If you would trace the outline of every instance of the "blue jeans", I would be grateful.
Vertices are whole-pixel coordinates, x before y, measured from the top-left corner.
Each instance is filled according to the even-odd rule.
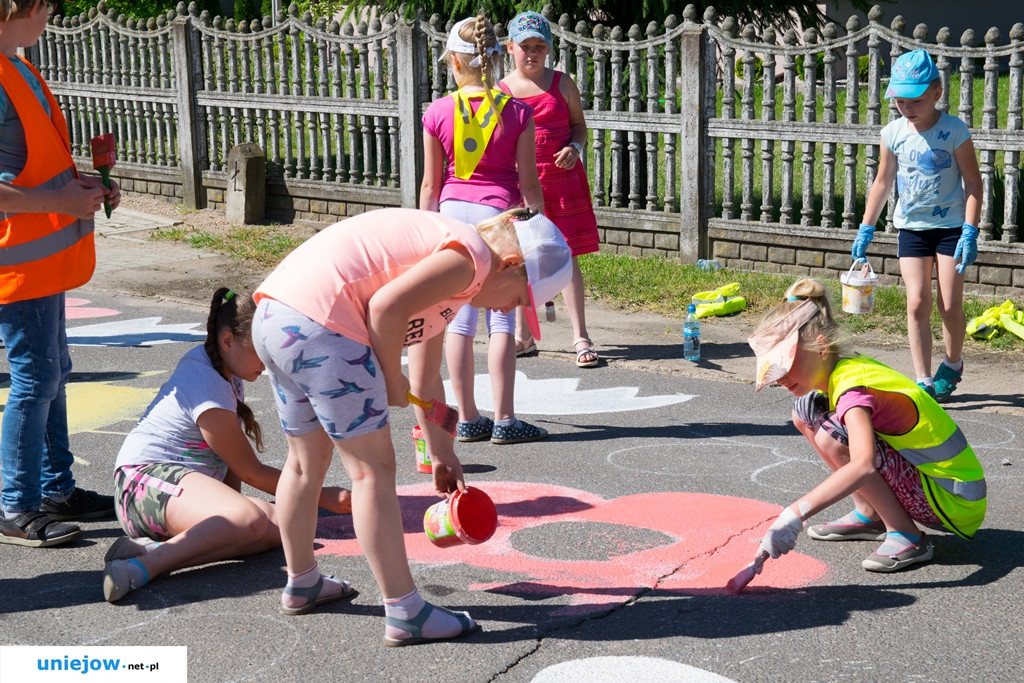
[[[10,369],[10,389],[3,413],[0,435],[0,475],[3,481],[0,491],[0,507],[9,514],[38,510],[43,496],[62,501],[73,492],[76,483],[70,470],[74,459],[69,446],[65,387],[72,368],[65,326],[65,294],[61,293],[46,297],[0,305],[0,333]]]

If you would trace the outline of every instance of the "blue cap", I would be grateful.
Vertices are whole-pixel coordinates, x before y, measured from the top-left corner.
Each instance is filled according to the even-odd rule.
[[[939,77],[939,73],[930,55],[924,49],[918,49],[899,56],[893,64],[889,84],[885,94],[886,99],[892,98],[911,99],[919,97],[924,93],[932,82]]]
[[[531,37],[539,38],[545,41],[550,48],[552,41],[552,34],[548,20],[539,13],[527,10],[516,15],[508,25],[509,39],[518,44]]]

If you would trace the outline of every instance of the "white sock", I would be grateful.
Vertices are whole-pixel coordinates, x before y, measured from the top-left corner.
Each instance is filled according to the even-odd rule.
[[[950,363],[947,358],[943,360],[943,364],[944,364],[953,370],[957,372],[961,372],[963,367],[963,359],[961,358],[956,364]]]
[[[318,563],[314,562],[311,567],[297,574],[288,573],[287,585],[302,588],[307,588],[315,585],[322,576],[318,567]],[[327,576],[323,576],[323,584],[319,595],[331,595],[345,590],[344,583]],[[289,608],[303,607],[308,601],[305,597],[282,594],[282,606]]]
[[[130,585],[133,590],[141,587],[145,585],[149,582],[149,574],[145,567],[136,559],[132,558],[124,561],[128,570],[130,581]]]
[[[934,387],[934,382],[932,377],[925,377],[923,378],[919,378],[917,381],[918,384],[922,384],[928,386]]]
[[[422,626],[422,637],[434,639],[451,638],[459,635],[462,631],[462,625],[454,616],[440,609],[435,608]],[[413,591],[404,596],[384,600],[386,616],[400,619],[409,620],[417,616],[428,605],[415,588]],[[386,636],[391,639],[400,640],[410,637],[409,631],[391,626],[386,626]]]

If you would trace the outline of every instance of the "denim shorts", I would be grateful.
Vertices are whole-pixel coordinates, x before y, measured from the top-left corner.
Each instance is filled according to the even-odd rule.
[[[962,232],[962,228],[939,228],[920,230],[899,230],[897,237],[897,254],[898,258],[911,257],[933,257],[938,254],[953,257]]]

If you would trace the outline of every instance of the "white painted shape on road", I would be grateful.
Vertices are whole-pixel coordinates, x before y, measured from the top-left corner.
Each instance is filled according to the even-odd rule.
[[[193,343],[206,337],[205,329],[195,330],[203,323],[160,324],[161,317],[143,318],[108,322],[71,328],[67,329],[68,345],[85,346],[101,346],[134,347],[181,342]]]
[[[532,683],[592,683],[596,681],[630,681],[663,683],[669,681],[684,683],[735,683],[732,679],[701,669],[681,663],[661,658],[628,656],[613,657],[609,656],[580,659],[560,663],[543,669],[532,679]]]
[[[697,396],[688,394],[676,394],[638,397],[639,387],[617,387],[583,390],[578,390],[579,378],[530,379],[522,371],[517,371],[515,382],[515,414],[544,415],[578,415],[640,411],[686,402]],[[476,374],[474,386],[476,403],[480,410],[494,411],[490,379],[488,374]],[[452,405],[456,403],[450,380],[445,380],[446,401]]]

